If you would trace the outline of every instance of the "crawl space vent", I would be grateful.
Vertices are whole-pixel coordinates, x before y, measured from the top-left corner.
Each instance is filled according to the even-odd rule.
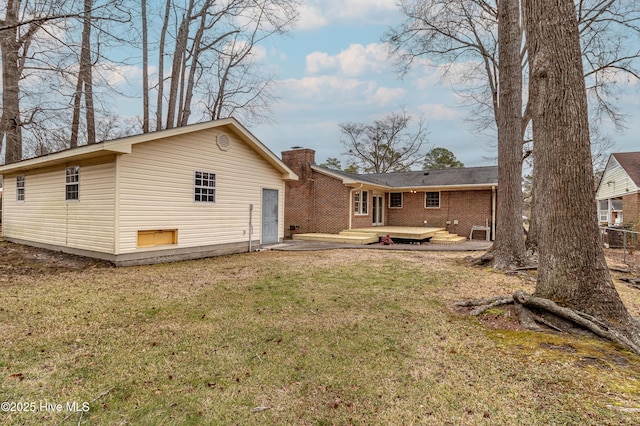
[[[217,136],[217,144],[220,150],[225,151],[227,151],[230,147],[230,139],[226,134],[222,133]]]

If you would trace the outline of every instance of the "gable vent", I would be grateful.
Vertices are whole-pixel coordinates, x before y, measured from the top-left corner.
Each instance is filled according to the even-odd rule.
[[[222,133],[217,136],[217,144],[220,150],[225,151],[227,151],[230,147],[230,139],[227,134]]]

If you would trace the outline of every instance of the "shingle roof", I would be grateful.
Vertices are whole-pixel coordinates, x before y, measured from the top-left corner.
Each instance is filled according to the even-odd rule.
[[[484,185],[497,185],[498,181],[498,166],[488,166],[486,167],[452,168],[447,169],[397,172],[370,174],[353,174],[327,169],[326,170],[330,172],[352,180],[366,182],[373,184],[394,188],[417,187],[469,186]]]
[[[636,186],[640,186],[640,152],[628,152],[626,153],[613,153],[612,155],[633,181]]]

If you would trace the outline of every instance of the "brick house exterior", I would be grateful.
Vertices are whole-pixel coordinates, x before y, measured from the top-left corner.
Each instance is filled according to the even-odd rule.
[[[497,188],[497,166],[374,174],[351,174],[315,165],[315,152],[311,149],[295,149],[281,153],[283,162],[299,176],[299,180],[285,183],[285,238],[289,238],[295,233],[337,233],[345,229],[362,228],[380,225],[390,226],[445,227],[449,232],[468,237],[474,225],[488,226],[494,231]],[[485,238],[479,234],[475,238]]]
[[[629,229],[640,230],[640,152],[629,152],[627,153],[613,153],[609,158],[596,192],[596,198],[598,205],[598,216],[601,225],[616,226],[622,226]]]

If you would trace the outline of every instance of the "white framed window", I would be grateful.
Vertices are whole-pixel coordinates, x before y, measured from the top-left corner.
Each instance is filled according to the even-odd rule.
[[[428,208],[439,208],[440,206],[440,192],[426,192],[425,195],[425,207]]]
[[[26,178],[24,174],[22,175],[17,175],[16,178],[16,201],[25,201],[25,186]]]
[[[396,192],[394,193],[390,193],[389,196],[389,208],[402,208],[403,206],[403,194],[400,192]]]
[[[79,174],[80,166],[72,166],[66,168],[66,175],[65,196],[65,200],[70,201],[79,200]]]
[[[601,222],[608,223],[609,221],[609,204],[608,200],[600,200],[598,201],[598,205],[599,221]]]
[[[216,199],[216,177],[215,173],[199,171],[194,171],[194,202],[215,203]]]
[[[354,213],[357,215],[368,215],[368,191],[355,191],[353,196],[354,204]]]

